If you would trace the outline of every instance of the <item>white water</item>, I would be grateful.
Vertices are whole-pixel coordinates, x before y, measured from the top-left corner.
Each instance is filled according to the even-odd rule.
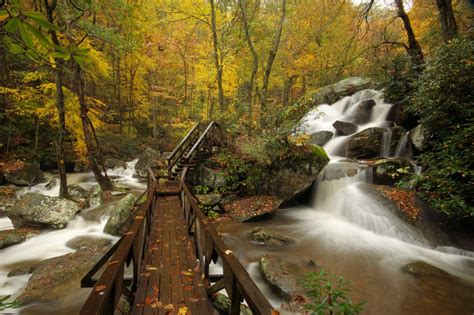
[[[346,142],[350,136],[334,136],[324,147],[331,160],[320,175],[315,185],[310,205],[278,210],[270,219],[253,223],[223,223],[222,227],[226,242],[235,251],[242,263],[247,264],[247,271],[275,308],[284,302],[276,296],[263,279],[255,262],[264,254],[276,256],[303,267],[311,260],[329,272],[339,274],[354,284],[350,297],[357,302],[367,299],[368,303],[364,308],[364,314],[452,314],[471,313],[474,308],[472,293],[474,285],[474,253],[448,246],[435,247],[413,226],[396,216],[373,190],[371,183],[372,169],[362,162],[346,160]],[[386,128],[386,143],[380,149],[380,156],[391,157],[391,153],[405,157],[409,147],[408,139],[403,136],[395,152],[390,152],[390,139],[392,122],[386,120],[392,105],[384,103],[380,93],[372,90],[366,90],[345,98],[332,105],[321,105],[304,118],[303,132],[310,133],[325,130],[335,133],[332,123],[337,120],[351,122],[359,102],[372,98],[376,101],[369,122],[358,127],[358,132],[370,127]],[[257,226],[266,227],[295,239],[295,244],[282,247],[263,247],[251,242],[250,231]],[[406,265],[418,261],[422,261],[445,271],[451,276],[440,279],[435,277],[417,278],[403,270]],[[289,313],[282,308],[282,314]]]
[[[15,267],[27,262],[38,262],[42,260],[67,254],[74,251],[65,244],[70,240],[80,236],[88,236],[93,237],[108,238],[115,242],[119,238],[108,235],[102,232],[109,216],[107,214],[118,199],[113,197],[114,201],[106,201],[104,205],[97,208],[88,208],[84,209],[68,224],[66,228],[59,230],[46,230],[39,235],[30,239],[23,243],[0,250],[0,296],[10,295],[14,298],[19,295],[26,284],[31,275],[7,277],[7,273]],[[127,163],[127,169],[118,169],[108,170],[108,175],[117,182],[129,187],[135,191],[142,191],[146,189],[146,185],[133,176],[136,160]],[[96,184],[92,173],[68,174],[68,184],[78,183],[85,188],[90,188]],[[43,183],[30,188],[26,188],[18,193],[19,195],[29,192],[35,192],[50,196],[59,196],[59,184],[48,190]],[[13,228],[11,221],[5,217],[0,219],[0,230],[5,230]],[[15,313],[20,310],[8,310]]]

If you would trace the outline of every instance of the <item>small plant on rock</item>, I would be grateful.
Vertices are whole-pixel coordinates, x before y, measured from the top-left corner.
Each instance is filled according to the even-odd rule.
[[[0,297],[0,311],[3,311],[10,308],[17,308],[21,307],[22,303],[16,300],[15,300],[11,302],[7,302],[7,300],[12,296],[8,295],[6,296]]]
[[[363,306],[367,302],[362,302],[354,304],[348,296],[350,289],[351,283],[345,281],[343,277],[338,275],[325,273],[327,272],[323,270],[317,272],[310,272],[305,275],[302,280],[302,284],[306,291],[306,293],[311,300],[311,302],[303,306],[311,314],[325,315],[326,314],[343,314],[345,315],[358,314],[363,310]]]

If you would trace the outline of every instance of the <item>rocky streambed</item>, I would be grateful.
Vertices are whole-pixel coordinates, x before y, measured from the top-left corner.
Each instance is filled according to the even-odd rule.
[[[134,208],[140,201],[136,200],[146,188],[146,180],[141,178],[146,167],[163,160],[161,154],[148,148],[137,161],[127,162],[112,160],[107,160],[108,175],[113,179],[115,190],[111,192],[103,192],[96,183],[92,173],[78,173],[68,174],[69,190],[72,200],[57,197],[59,192],[58,181],[54,176],[43,173],[36,167],[29,165],[27,169],[22,167],[25,163],[16,163],[15,176],[9,175],[5,177],[7,181],[4,186],[0,186],[0,296],[12,295],[9,301],[16,299],[22,303],[22,308],[7,310],[11,313],[18,312],[22,314],[76,314],[84,302],[90,289],[80,289],[80,280],[119,238],[125,231],[123,224],[131,214]],[[30,175],[32,168],[36,174]]]

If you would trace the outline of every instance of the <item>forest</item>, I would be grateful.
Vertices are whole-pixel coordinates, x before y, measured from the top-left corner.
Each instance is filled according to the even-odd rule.
[[[220,195],[221,201],[203,206],[204,213],[214,221],[229,217],[238,224],[223,223],[226,233],[247,233],[257,225],[242,226],[248,214],[234,217],[231,209],[251,208],[260,203],[273,209],[298,206],[308,200],[315,209],[340,207],[336,201],[320,198],[324,194],[337,194],[338,189],[326,182],[340,183],[342,171],[348,181],[370,173],[371,179],[358,186],[356,195],[344,190],[348,203],[362,203],[376,191],[400,210],[399,214],[411,227],[399,227],[395,218],[385,227],[377,219],[383,215],[371,209],[360,222],[348,207],[340,213],[369,231],[419,246],[424,242],[440,251],[455,247],[455,254],[470,260],[453,271],[434,258],[425,258],[429,268],[416,274],[429,273],[431,278],[419,287],[441,286],[429,311],[452,314],[474,310],[474,300],[464,293],[473,288],[472,272],[474,211],[474,150],[474,5],[468,0],[75,0],[0,0],[0,204],[0,220],[10,217],[9,210],[18,208],[25,192],[44,181],[44,172],[57,179],[57,196],[78,202],[77,174],[89,173],[87,190],[92,180],[115,202],[121,176],[129,176],[116,170],[152,150],[160,157],[159,166],[166,164],[166,157],[196,123],[217,122],[231,143],[214,155],[189,178],[200,201],[201,195]],[[378,289],[367,289],[363,280],[343,267],[325,268],[354,282],[356,300],[368,300],[368,304],[339,304],[341,314],[383,312],[383,303],[372,303]],[[286,294],[286,310],[332,315],[314,306],[321,302],[315,290],[321,280],[334,282],[337,276],[323,272],[306,276],[304,301],[313,301],[301,307],[300,295]],[[306,218],[278,215],[275,222],[260,223],[266,228],[284,222],[303,228]],[[463,292],[452,308],[441,306],[451,285]],[[414,311],[417,297],[410,295],[395,315]],[[17,296],[19,291],[8,286],[0,272],[0,283],[6,287],[0,294]],[[5,249],[5,227],[0,225],[0,257]],[[435,225],[421,241],[413,226],[424,234],[429,224]],[[220,170],[222,186],[218,175],[207,176],[204,169]],[[228,195],[242,197],[241,202],[223,202]],[[321,264],[334,265],[339,252]],[[449,242],[436,235],[439,228],[449,236]],[[134,182],[146,170],[135,167]],[[229,242],[243,251],[251,245]],[[28,172],[26,182],[18,178],[18,172]],[[446,272],[462,280],[443,279]],[[305,176],[303,163],[314,172]],[[301,249],[287,255],[304,256]],[[0,263],[5,274],[12,269]],[[258,268],[266,269],[262,259]],[[373,251],[366,255],[376,260]],[[291,177],[300,177],[304,185]]]

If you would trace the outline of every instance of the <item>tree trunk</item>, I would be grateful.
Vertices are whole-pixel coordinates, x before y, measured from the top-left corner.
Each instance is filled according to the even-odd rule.
[[[65,156],[64,141],[66,133],[65,106],[65,99],[63,89],[64,66],[62,60],[55,58],[56,68],[54,68],[56,89],[56,105],[58,112],[59,127],[55,146],[56,148],[56,155],[60,181],[60,190],[59,195],[62,197],[69,198],[69,195],[67,185],[67,177],[65,163]],[[54,24],[54,20],[53,13],[58,2],[55,0],[50,3],[48,0],[44,1],[49,24]],[[62,46],[55,31],[51,30],[49,32],[52,42],[58,46]]]
[[[414,32],[412,28],[410,20],[408,16],[405,11],[403,4],[403,0],[395,0],[398,12],[398,16],[402,19],[407,36],[408,42],[408,49],[407,49],[411,62],[420,72],[424,59],[421,47],[416,39]]]
[[[450,40],[457,35],[458,31],[451,0],[436,0],[437,7],[438,7],[440,23],[444,41],[446,42]]]
[[[211,29],[213,37],[213,51],[214,61],[216,69],[217,74],[216,76],[217,80],[218,92],[218,96],[219,108],[221,116],[223,116],[225,108],[224,101],[223,82],[222,78],[223,74],[223,68],[222,61],[219,55],[219,51],[217,35],[216,17],[215,6],[215,0],[210,0],[211,10]]]
[[[250,76],[247,94],[247,99],[249,110],[250,117],[252,116],[253,102],[253,90],[259,66],[258,61],[258,55],[253,44],[250,34],[250,27],[245,8],[244,4],[244,0],[238,0],[242,16],[242,20],[246,39],[249,49],[252,55],[253,64],[252,71]]]
[[[269,81],[273,63],[277,53],[279,47],[282,31],[286,13],[286,0],[283,0],[282,3],[281,15],[277,31],[274,38],[272,47],[269,53],[268,59],[264,75],[261,93],[261,109],[262,113],[265,112],[267,104],[267,97]]]
[[[115,83],[117,87],[117,105],[119,113],[119,129],[121,135],[123,132],[123,111],[121,101],[121,59],[119,55],[117,58],[117,76],[116,83]]]
[[[82,75],[82,71],[79,65],[75,62],[74,67],[75,86],[80,106],[80,114],[88,158],[91,170],[93,171],[95,178],[103,191],[108,191],[113,190],[113,186],[103,167],[104,173],[103,175],[102,173],[97,150],[97,143],[95,146],[93,142],[93,137],[95,137],[93,127],[88,116],[88,107],[85,100],[85,83]]]

